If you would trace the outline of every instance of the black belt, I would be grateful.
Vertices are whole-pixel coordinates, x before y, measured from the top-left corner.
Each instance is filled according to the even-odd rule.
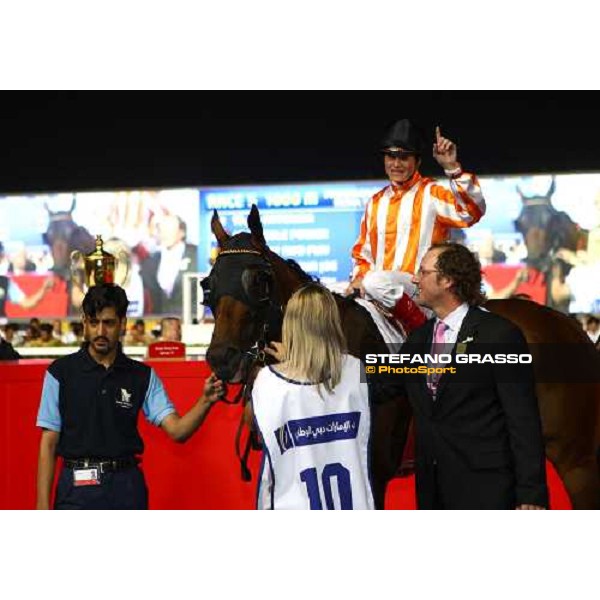
[[[80,469],[93,468],[98,468],[101,473],[120,470],[136,466],[141,460],[132,456],[127,458],[109,459],[86,458],[74,459],[64,459],[64,465],[68,468]]]

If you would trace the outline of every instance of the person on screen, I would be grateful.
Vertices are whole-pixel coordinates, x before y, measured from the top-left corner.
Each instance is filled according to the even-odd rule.
[[[224,393],[223,383],[212,374],[206,379],[200,398],[183,416],[179,415],[154,370],[141,362],[130,359],[123,353],[120,341],[126,329],[128,299],[123,289],[116,285],[91,287],[83,300],[82,307],[86,343],[79,351],[54,361],[45,373],[37,424],[42,430],[39,453],[37,485],[37,509],[49,509],[57,455],[63,458],[54,501],[54,509],[148,509],[148,490],[139,464],[144,445],[138,429],[138,416],[141,409],[148,421],[164,430],[173,441],[183,443],[193,435],[205,420],[211,407]]]
[[[374,503],[368,469],[371,420],[368,390],[361,361],[346,353],[346,344],[335,299],[325,287],[314,283],[305,286],[294,293],[287,305],[282,326],[282,344],[275,343],[266,351],[281,362],[274,366],[263,367],[253,384],[251,409],[265,448],[265,453],[258,491],[258,509],[374,509]]]
[[[144,314],[144,287],[140,271],[139,259],[137,255],[122,239],[113,237],[108,239],[104,243],[104,250],[116,257],[117,261],[114,277],[114,283],[124,288],[127,294],[129,301],[128,312],[127,317],[142,317]]]
[[[21,275],[33,272],[35,272],[37,268],[35,263],[28,258],[25,246],[21,244],[18,249],[17,249],[12,253],[8,271],[12,275]]]
[[[382,145],[384,167],[390,183],[369,200],[361,222],[359,236],[351,251],[355,266],[347,293],[356,293],[379,301],[399,319],[409,331],[423,323],[425,318],[411,298],[416,292],[411,280],[430,244],[447,240],[453,228],[467,228],[477,223],[485,213],[486,206],[477,177],[464,171],[458,161],[456,144],[442,135],[440,128],[436,128],[432,156],[443,169],[448,180],[445,186],[421,175],[419,171],[424,145],[423,137],[419,129],[408,119],[402,119],[393,124],[384,137]]]
[[[35,293],[28,295],[18,286],[16,282],[3,275],[0,275],[0,317],[6,317],[6,302],[11,302],[25,309],[29,309],[35,307],[44,297],[54,285],[54,279],[51,277],[45,280]]]
[[[145,310],[146,314],[180,313],[182,309],[183,294],[182,289],[182,277],[184,272],[197,272],[197,246],[187,243],[187,225],[179,216],[172,214],[163,215],[157,225],[159,241],[159,250],[142,261],[141,266],[141,274],[144,286],[149,296],[149,305]]]

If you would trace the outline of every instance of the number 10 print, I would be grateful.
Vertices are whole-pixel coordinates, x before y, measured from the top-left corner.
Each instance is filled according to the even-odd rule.
[[[310,510],[323,510],[323,505],[322,498],[324,495],[326,510],[335,510],[332,489],[332,479],[337,477],[337,486],[342,510],[349,510],[353,509],[352,493],[350,479],[350,472],[340,463],[332,463],[325,466],[321,474],[322,490],[322,494],[319,486],[319,482],[316,468],[306,469],[300,473],[300,478],[306,485],[310,503]]]

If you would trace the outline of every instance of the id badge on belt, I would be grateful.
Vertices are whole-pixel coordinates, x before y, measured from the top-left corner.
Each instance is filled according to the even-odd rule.
[[[100,473],[98,468],[84,468],[82,469],[73,469],[73,483],[75,487],[83,486],[96,485],[101,485],[100,477]]]

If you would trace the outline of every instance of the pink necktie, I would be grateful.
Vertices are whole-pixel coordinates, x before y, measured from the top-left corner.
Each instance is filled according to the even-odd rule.
[[[437,353],[441,351],[438,347],[436,350],[435,345],[446,343],[445,342],[445,333],[448,329],[448,325],[444,322],[439,319],[436,323],[434,330],[434,337],[433,342],[434,346],[432,350]]]
[[[445,345],[445,333],[449,327],[447,324],[440,320],[435,323],[433,341],[431,352],[433,356],[444,353]],[[439,380],[441,376],[440,374],[433,374],[427,378],[428,386],[435,398],[435,394]],[[434,364],[430,366],[436,367],[440,365]]]

